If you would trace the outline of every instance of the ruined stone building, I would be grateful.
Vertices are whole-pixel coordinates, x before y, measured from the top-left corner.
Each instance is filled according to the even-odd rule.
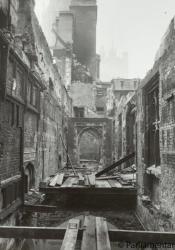
[[[61,53],[62,57],[64,56],[62,50],[65,45],[72,48],[72,52],[76,58],[77,62],[83,66],[88,71],[92,78],[91,82],[100,78],[100,56],[96,54],[96,36],[97,14],[97,5],[96,0],[90,0],[86,1],[80,0],[68,0],[64,1],[62,0],[58,2],[55,0],[50,2],[47,11],[47,17],[45,18],[46,12],[43,18],[42,25],[48,41],[51,48],[56,48],[57,52],[55,56]],[[77,77],[75,77],[75,81],[78,81]],[[74,73],[73,76],[74,79]]]
[[[67,136],[68,118],[72,113],[72,101],[68,94],[65,84],[58,70],[57,66],[54,62],[45,37],[42,31],[34,12],[34,0],[22,1],[11,1],[10,5],[7,4],[8,1],[1,0],[0,3],[0,68],[1,72],[0,81],[0,171],[1,178],[0,201],[0,216],[1,224],[16,225],[19,217],[18,209],[23,202],[24,197],[23,190],[26,192],[33,187],[37,188],[40,181],[49,175],[55,173],[59,167],[63,166],[66,159],[65,149],[63,143],[67,145]],[[2,241],[6,244],[12,244],[12,242]]]
[[[112,83],[112,87],[116,102],[117,101],[119,101],[122,96],[126,96],[128,93],[135,92],[135,91],[138,87],[140,82],[140,79],[136,78],[135,79],[131,79],[117,78],[118,79],[114,79],[110,82]]]
[[[169,231],[174,230],[174,145],[174,57],[175,48],[174,45],[175,37],[174,20],[173,18],[165,35],[159,50],[153,67],[139,85],[135,92],[129,93],[121,98],[115,108],[115,138],[116,142],[114,148],[114,154],[117,159],[134,151],[136,152],[136,157],[135,162],[137,169],[137,182],[138,188],[137,211],[146,229],[150,230],[165,231]]]
[[[51,1],[47,11],[54,11],[52,19],[47,22],[53,24],[49,32],[53,34],[52,44],[48,44],[47,40],[39,24],[34,11],[35,0],[0,0],[0,225],[18,226],[22,216],[21,208],[27,195],[32,189],[38,191],[39,183],[54,175],[66,165],[68,170],[70,165],[79,169],[94,165],[104,168],[125,157],[135,152],[135,157],[122,164],[119,169],[130,168],[136,169],[137,178],[136,183],[137,190],[136,211],[146,230],[169,231],[174,231],[175,217],[174,207],[175,199],[174,166],[175,152],[175,101],[174,97],[175,93],[174,79],[175,75],[175,19],[172,20],[157,54],[153,68],[148,73],[143,80],[137,79],[116,78],[109,82],[100,82],[100,58],[96,53],[96,36],[97,4],[95,0],[68,0],[57,5],[56,1]],[[0,245],[5,249],[9,249],[19,241],[0,239]]]
[[[67,158],[66,151],[69,151],[72,163],[79,164],[81,159],[88,157],[98,162],[111,163],[112,157],[110,143],[112,139],[111,131],[111,122],[106,118],[99,119],[96,109],[96,84],[93,80],[95,72],[91,72],[87,69],[91,64],[97,65],[100,60],[98,56],[96,57],[96,16],[97,8],[95,2],[90,2],[80,7],[81,4],[76,2],[72,3],[72,13],[69,11],[60,12],[59,17],[59,22],[56,22],[53,28],[56,41],[51,52],[46,39],[36,17],[34,10],[35,4],[33,0],[25,0],[12,1],[9,6],[6,1],[0,0],[0,12],[1,28],[0,32],[1,42],[0,57],[1,61],[0,106],[0,149],[1,193],[0,197],[1,211],[0,216],[2,224],[16,225],[20,215],[17,210],[23,202],[24,198],[24,194],[33,188],[37,189],[40,182],[50,175],[55,174],[58,170],[66,164]],[[94,16],[93,23],[89,25],[94,27],[93,31],[91,45],[86,51],[92,51],[86,61],[81,61],[86,65],[80,64],[77,57],[81,54],[77,50],[76,59],[74,57],[75,44],[74,37],[75,28],[73,20],[78,13],[79,8],[83,8],[87,14],[87,18],[90,18],[91,9]],[[89,147],[86,156],[84,154],[85,146],[83,137],[86,143],[93,136],[94,148]],[[76,32],[81,29],[79,36],[82,36],[83,27],[78,27]],[[5,244],[10,244],[13,242],[1,241]],[[97,145],[98,150],[93,152]],[[95,57],[98,61],[93,61]],[[77,79],[74,81],[73,75]]]

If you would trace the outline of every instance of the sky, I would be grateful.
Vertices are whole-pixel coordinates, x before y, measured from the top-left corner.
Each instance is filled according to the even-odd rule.
[[[109,54],[112,48],[119,56],[124,52],[128,52],[129,62],[129,70],[128,77],[133,78],[138,77],[143,78],[148,70],[150,70],[153,64],[156,53],[160,45],[161,40],[168,27],[171,20],[175,14],[175,0],[98,0],[98,11],[97,34],[97,53],[101,54]],[[40,21],[42,17],[42,14],[46,9],[49,0],[36,0],[36,12]],[[112,80],[108,78],[115,76],[105,74],[106,69],[105,68],[106,63],[103,61],[104,57],[102,57],[101,68],[101,76],[105,81]]]

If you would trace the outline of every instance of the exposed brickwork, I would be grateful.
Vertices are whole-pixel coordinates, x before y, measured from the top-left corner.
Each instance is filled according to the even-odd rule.
[[[29,105],[29,107],[25,115],[25,155],[24,159],[25,163],[24,166],[31,162],[34,166],[36,175],[35,182],[36,188],[43,177],[44,178],[55,173],[62,164],[59,160],[59,155],[65,162],[65,152],[60,138],[60,134],[66,143],[65,131],[67,116],[70,116],[72,111],[71,100],[62,81],[56,65],[53,64],[53,59],[45,37],[42,31],[34,12],[34,7],[32,1],[27,1],[23,4],[21,0],[19,10],[20,20],[18,26],[18,30],[25,38],[25,34],[27,28],[30,43],[27,44],[27,48],[33,55],[35,59],[32,63],[34,63],[35,70],[36,70],[45,86],[45,90],[40,96],[40,105],[38,108],[38,113],[33,111]],[[36,47],[30,47],[35,43]],[[23,22],[20,22],[22,18]]]
[[[23,93],[20,88],[21,86],[19,78],[16,82],[12,82],[15,88],[10,88],[12,83],[8,81],[9,79],[10,71],[7,69],[9,65],[9,58],[13,58],[12,66],[16,65],[16,61],[17,55],[13,54],[11,49],[10,52],[3,55],[3,63],[4,65],[2,69],[3,73],[0,80],[0,85],[7,83],[3,92],[1,92],[2,95],[0,99],[0,182],[1,186],[0,191],[0,225],[16,225],[18,214],[14,212],[19,208],[22,203],[22,188],[21,184],[22,162],[22,146],[23,128],[22,130],[24,105],[23,100]],[[14,240],[5,240],[1,239],[0,244],[0,249],[8,249],[14,245]],[[19,62],[16,66],[17,70],[21,65]],[[0,44],[2,41],[2,33],[0,36]],[[3,48],[0,48],[0,53],[1,53]],[[6,40],[6,46],[8,46]],[[16,180],[12,179],[16,177]],[[8,220],[5,219],[8,217]]]
[[[138,144],[137,147],[138,182],[139,192],[140,195],[144,193],[147,188],[147,185],[145,181],[146,158],[145,151],[145,115],[145,102],[144,104],[145,94],[144,87],[149,85],[152,78],[159,72],[159,106],[160,124],[159,128],[160,134],[159,141],[160,147],[161,169],[161,175],[158,187],[160,193],[159,206],[155,208],[153,203],[151,209],[146,208],[143,202],[140,201],[138,205],[138,212],[143,220],[147,228],[155,230],[174,230],[174,220],[175,216],[174,211],[174,201],[175,203],[174,189],[175,183],[174,178],[175,174],[174,170],[175,150],[175,143],[174,138],[175,134],[175,118],[174,107],[175,103],[173,94],[174,92],[174,68],[175,50],[174,41],[175,37],[174,24],[174,18],[170,25],[164,41],[163,48],[161,55],[155,63],[154,67],[148,74],[142,82],[142,86],[138,89],[137,97],[138,101],[137,106],[137,133],[139,137],[137,139]]]
[[[0,75],[0,88],[2,97],[0,100],[0,182],[7,181],[7,184],[0,190],[4,196],[4,202],[0,194],[0,211],[4,212],[6,208],[4,204],[8,206],[7,210],[12,214],[11,207],[11,203],[16,204],[14,199],[20,198],[24,190],[20,184],[21,179],[19,177],[19,185],[13,184],[13,178],[20,176],[23,170],[30,183],[32,178],[35,180],[34,186],[37,188],[40,181],[44,178],[56,172],[63,164],[66,157],[64,148],[60,138],[61,135],[66,145],[66,131],[68,120],[68,116],[72,115],[72,102],[62,81],[57,67],[53,62],[52,56],[46,40],[34,12],[34,0],[19,1],[15,1],[16,5],[11,7],[11,26],[13,33],[19,34],[13,39],[7,41],[6,36],[0,32],[0,63],[2,72]],[[33,173],[30,173],[29,166],[33,168]],[[31,187],[31,185],[25,183],[26,187]],[[21,42],[25,40],[25,47]],[[16,224],[15,220],[9,224]],[[5,28],[8,22],[4,22]],[[15,206],[14,210],[19,208]],[[14,197],[14,191],[16,192]]]
[[[175,97],[174,99],[175,87],[174,81],[175,75],[175,42],[175,20],[173,19],[168,29],[155,63],[153,67],[142,81],[138,88],[134,97],[135,112],[136,116],[134,121],[133,131],[135,131],[133,139],[133,146],[135,143],[136,155],[137,175],[138,201],[137,212],[144,223],[145,227],[151,230],[174,230],[175,214],[174,210],[175,198],[175,131]],[[127,132],[129,119],[126,119],[133,100],[126,96],[121,98],[116,102],[115,123],[115,134],[114,155],[117,159],[128,153],[129,143]],[[149,167],[154,168],[154,173],[149,171]],[[145,195],[150,201],[145,203]],[[159,151],[160,153],[160,162],[159,159]],[[132,113],[131,110],[130,119]]]
[[[3,121],[2,121],[0,125],[0,142],[2,146],[1,147],[2,152],[0,160],[1,165],[0,170],[1,180],[6,179],[10,177],[19,173],[20,171],[20,163],[21,165],[20,158],[20,147],[21,143],[20,138],[21,131],[20,128],[12,127],[7,122]],[[1,103],[1,114],[5,114],[6,110],[2,110],[4,108],[6,103],[3,104]]]
[[[132,126],[134,128],[132,129],[133,137],[134,139],[135,131],[135,120],[134,118],[132,122],[129,119],[131,115],[132,114],[128,113],[131,105],[131,109],[130,111],[135,107],[136,103],[135,98],[135,94],[130,92],[128,95],[122,97],[119,102],[116,99],[116,105],[114,118],[115,122],[114,131],[115,135],[114,140],[114,149],[113,147],[114,153],[114,158],[117,160],[125,156],[130,153],[134,152],[135,151],[134,140],[133,143],[133,148],[128,148],[132,146],[128,143],[129,138],[127,137],[131,136],[131,132],[128,132],[128,125]]]

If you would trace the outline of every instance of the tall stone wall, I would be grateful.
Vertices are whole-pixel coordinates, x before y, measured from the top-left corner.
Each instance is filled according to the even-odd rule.
[[[174,177],[175,176],[174,165],[175,154],[174,133],[175,122],[174,115],[174,98],[175,88],[174,81],[175,73],[174,69],[175,65],[174,60],[175,62],[175,24],[174,19],[172,20],[158,54],[157,55],[157,60],[153,67],[142,82],[141,86],[137,92],[137,155],[138,177],[138,213],[147,228],[154,230],[174,230],[175,226],[175,216],[174,209],[175,199],[174,188],[175,184]],[[143,195],[144,195],[148,185],[145,178],[147,166],[146,164],[145,143],[146,136],[145,127],[145,108],[146,110],[145,101],[145,88],[150,85],[153,78],[155,78],[156,76],[159,81],[159,114],[160,118],[159,131],[160,161],[161,161],[160,167],[161,171],[157,168],[153,174],[154,176],[156,173],[157,184],[154,188],[154,192],[158,192],[161,194],[157,198],[157,204],[151,201],[149,205],[145,203]]]
[[[175,114],[174,110],[175,104],[175,86],[174,82],[175,76],[175,19],[173,18],[167,31],[158,53],[153,67],[142,81],[137,90],[135,98],[136,106],[136,122],[134,126],[136,133],[133,138],[136,142],[137,187],[138,189],[137,212],[142,221],[144,226],[149,230],[166,231],[174,231],[175,227],[175,214],[174,210],[175,198],[175,167],[175,144],[174,140],[175,136]],[[126,134],[127,128],[127,123],[128,103],[124,97],[116,106],[115,120],[116,136],[115,140],[119,148],[121,144],[122,154],[123,153],[127,152],[128,142]],[[156,160],[160,150],[160,163]],[[155,138],[150,138],[150,133],[154,132]],[[153,145],[149,142],[153,139],[154,141]],[[149,159],[153,156],[154,162]],[[159,96],[155,96],[157,92]],[[156,111],[152,110],[156,107]],[[120,152],[116,150],[118,155]],[[155,140],[158,137],[158,141]],[[159,151],[154,151],[155,149]]]
[[[26,46],[26,50],[32,57],[32,66],[39,76],[44,85],[45,90],[40,94],[40,108],[38,116],[32,112],[26,113],[25,126],[26,130],[25,137],[26,140],[31,140],[30,150],[26,148],[26,151],[29,150],[28,155],[28,159],[25,158],[25,166],[29,163],[36,163],[34,164],[36,176],[35,181],[36,188],[41,180],[41,179],[55,173],[62,164],[59,160],[59,155],[63,160],[64,156],[64,149],[60,139],[60,135],[65,141],[64,128],[67,126],[65,121],[67,116],[71,115],[71,101],[66,89],[62,81],[56,65],[53,63],[53,59],[45,37],[34,12],[33,1],[20,1],[19,14],[20,18],[18,26],[18,31],[25,37],[27,31],[29,43]],[[22,18],[23,22],[20,22]]]
[[[19,217],[17,212],[16,212],[22,203],[22,188],[21,184],[22,176],[22,153],[23,131],[22,126],[23,122],[24,100],[24,94],[22,91],[19,76],[19,71],[22,67],[21,62],[17,61],[17,56],[10,47],[7,38],[3,34],[1,29],[0,32],[0,63],[1,67],[0,72],[0,90],[1,94],[0,101],[0,225],[11,225],[15,226],[16,222]],[[13,81],[13,88],[10,88],[9,79],[11,66],[15,66],[17,71],[15,72],[18,79],[15,81]],[[0,239],[0,249],[7,249],[14,244],[14,240],[8,239]],[[10,64],[9,58],[13,59],[13,63]]]
[[[127,94],[129,95],[123,96],[122,96],[119,102],[116,99],[116,103],[114,113],[114,119],[115,123],[114,128],[114,147],[113,152],[115,160],[118,160],[125,156],[129,153],[128,149],[127,140],[128,140],[127,136],[128,118],[129,114],[127,113],[131,104],[131,103],[135,103],[135,93],[131,92]],[[133,127],[135,126],[134,124]]]
[[[53,63],[53,59],[46,40],[34,12],[34,0],[20,0],[18,1],[12,1],[9,12],[11,16],[8,21],[3,23],[3,28],[8,28],[10,34],[10,31],[18,35],[9,37],[0,26],[0,128],[0,224],[3,225],[13,226],[17,225],[20,218],[19,207],[23,204],[24,198],[24,194],[31,186],[31,180],[34,181],[33,186],[37,189],[40,181],[51,174],[55,174],[62,164],[66,157],[64,148],[60,136],[66,145],[67,134],[68,118],[72,113],[72,102],[62,81],[56,65]],[[15,246],[15,240],[4,240],[0,239],[0,249],[9,249]],[[32,175],[28,168],[32,166]],[[8,13],[4,12],[9,19]],[[0,6],[4,8],[1,1]]]

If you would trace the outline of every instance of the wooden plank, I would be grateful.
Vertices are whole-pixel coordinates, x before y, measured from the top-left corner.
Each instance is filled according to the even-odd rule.
[[[104,180],[99,180],[97,181],[96,179],[96,187],[103,188],[111,188],[110,183],[109,185],[108,181]]]
[[[123,180],[125,181],[130,180],[128,181],[132,180],[135,180],[136,178],[136,174],[134,173],[135,174],[132,173],[130,174],[121,174],[122,181]]]
[[[79,228],[80,220],[76,219],[71,219],[68,224],[66,232],[62,243],[61,250],[73,250],[75,249],[78,233]]]
[[[112,188],[116,188],[115,181],[113,180],[108,180],[108,182]]]
[[[105,180],[116,179],[120,179],[120,176],[118,175],[114,175],[116,176],[109,176],[99,177],[95,179],[97,180]]]
[[[11,214],[13,213],[23,205],[23,203],[21,199],[19,197],[17,200],[13,202],[10,206],[1,210],[0,215],[0,220],[4,220],[6,218]]]
[[[55,228],[57,227],[28,227],[8,226],[0,226],[0,238],[6,238],[27,239],[53,239],[57,240],[59,239],[63,239],[66,231],[66,228],[61,227]],[[109,233],[110,240],[113,242],[120,241],[128,242],[159,243],[163,243],[167,242],[173,244],[175,244],[175,232],[166,232],[146,231],[124,230],[113,229],[109,229],[108,233]],[[78,239],[81,240],[83,236],[84,229],[80,227],[78,235]]]
[[[51,180],[49,184],[49,186],[54,187],[56,185],[57,181],[57,179],[58,175],[55,175]]]
[[[163,232],[147,231],[143,231],[125,230],[121,230],[111,229],[107,232],[109,233],[110,241],[113,242],[120,241],[127,242],[131,242],[135,243],[139,242],[144,243],[150,243],[163,244],[166,242],[169,244],[171,244],[175,245],[175,233],[173,233],[174,235],[174,240],[171,232]]]
[[[56,206],[40,205],[24,205],[23,208],[24,211],[27,212],[33,212],[48,213],[52,213],[56,211],[57,209],[57,207]]]
[[[75,177],[68,177],[64,183],[63,183],[61,187],[72,187],[72,185],[76,182],[77,178]]]
[[[68,187],[72,186],[72,183],[73,177],[68,177],[61,186],[62,187]]]
[[[80,186],[64,187],[56,187],[40,188],[39,191],[49,195],[50,194],[60,195],[60,193],[63,193],[68,195],[72,194],[70,195],[103,195],[116,195],[116,196],[120,195],[133,196],[133,198],[135,198],[137,194],[137,189],[134,187],[125,187],[113,189],[108,183],[109,187],[110,188],[102,187],[98,187],[97,184],[95,188],[92,188],[84,186]]]
[[[85,218],[84,225],[85,231],[84,229],[82,241],[81,250],[96,250],[96,238],[95,233],[96,233],[95,229],[96,225],[95,217],[93,216],[86,216]]]
[[[108,232],[108,228],[107,223],[105,218],[100,217],[96,217],[96,226],[97,246],[97,250],[111,250],[110,242]]]
[[[122,187],[121,183],[118,182],[120,181],[115,181],[115,185],[117,188],[121,188]]]
[[[60,133],[60,137],[64,148],[67,155],[68,160],[70,164],[73,171],[74,175],[76,175],[76,172],[73,165],[69,155],[68,152],[67,148],[65,144],[61,134]],[[68,162],[67,161],[67,163],[68,163]]]
[[[60,186],[62,185],[64,177],[64,173],[60,173],[57,178],[56,184]]]
[[[84,178],[81,173],[78,173],[78,184],[80,185],[84,185]]]
[[[132,186],[131,182],[121,180],[117,181],[123,186],[121,187],[127,187]]]
[[[135,156],[135,153],[132,153],[130,154],[116,162],[109,166],[104,169],[96,174],[96,177],[99,177],[104,174],[114,169],[119,166],[125,162],[127,162],[127,161]]]
[[[95,182],[96,182],[95,178],[95,174],[93,173],[90,175],[88,175],[88,178],[90,186],[95,187]]]
[[[114,180],[108,180],[108,182],[112,188],[122,188],[122,186],[118,181]]]

